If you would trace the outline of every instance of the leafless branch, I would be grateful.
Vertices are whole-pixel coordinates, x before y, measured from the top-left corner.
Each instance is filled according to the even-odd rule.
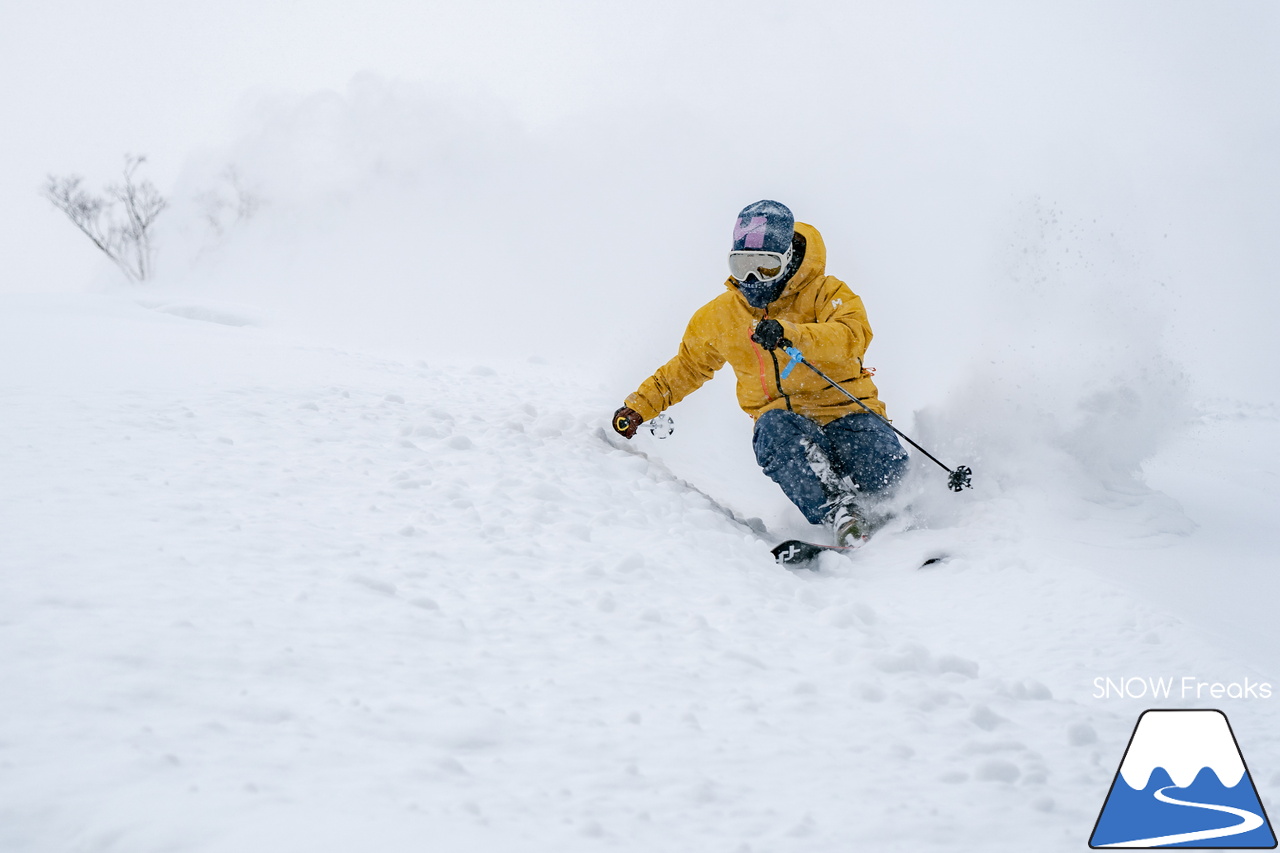
[[[132,282],[145,281],[152,273],[152,248],[150,228],[168,204],[150,181],[135,179],[138,168],[146,161],[144,156],[126,155],[122,183],[107,186],[105,196],[95,196],[83,189],[81,176],[58,177],[50,175],[42,191],[43,195],[122,270]],[[122,206],[123,216],[115,215],[117,205]]]
[[[227,228],[252,218],[263,205],[263,200],[258,195],[248,188],[235,165],[229,165],[220,175],[221,183],[226,185],[202,193],[196,197],[210,226],[217,235],[222,235]]]

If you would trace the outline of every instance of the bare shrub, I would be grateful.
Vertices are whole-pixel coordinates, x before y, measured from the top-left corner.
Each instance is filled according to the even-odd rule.
[[[153,250],[150,229],[159,215],[168,205],[151,181],[137,179],[138,168],[147,160],[143,155],[126,155],[122,183],[108,185],[103,195],[93,195],[82,187],[82,177],[75,175],[60,177],[50,175],[42,191],[44,196],[121,269],[131,282],[146,281],[151,275]]]
[[[203,212],[206,220],[216,235],[221,236],[229,228],[252,217],[261,207],[263,203],[262,198],[248,188],[235,165],[229,165],[220,175],[220,186],[195,197]]]

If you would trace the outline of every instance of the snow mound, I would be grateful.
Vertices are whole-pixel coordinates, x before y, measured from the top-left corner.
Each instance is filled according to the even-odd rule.
[[[1149,607],[1087,567],[1056,530],[1035,526],[996,496],[962,495],[956,522],[900,531],[875,540],[852,561],[832,556],[815,572],[786,572],[771,561],[774,524],[747,521],[776,496],[687,480],[668,443],[606,441],[603,397],[549,364],[404,360],[291,340],[268,329],[196,322],[99,297],[68,304],[11,302],[5,312],[3,445],[15,449],[0,498],[9,526],[0,548],[0,675],[8,697],[0,749],[1,848],[221,851],[419,849],[425,837],[455,849],[644,850],[686,848],[947,850],[976,837],[990,850],[1078,849],[1105,793],[1137,704],[1090,701],[1093,678],[1135,666],[1210,673],[1232,667],[1176,617]],[[1270,712],[1253,710],[1253,729],[1263,729]],[[1276,751],[1258,744],[1259,764]]]

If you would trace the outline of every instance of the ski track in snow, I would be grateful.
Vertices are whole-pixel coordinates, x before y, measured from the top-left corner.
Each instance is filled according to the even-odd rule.
[[[853,560],[825,554],[817,574],[775,567],[763,540],[666,469],[652,440],[634,454],[601,440],[607,410],[551,367],[422,365],[267,340],[267,331],[222,328],[139,309],[78,318],[14,308],[18,322],[37,325],[48,350],[4,352],[5,539],[0,545],[0,849],[80,851],[617,850],[1078,850],[1084,846],[1141,703],[1090,700],[1095,675],[1241,671],[1181,624],[1010,524],[1015,497],[968,497],[961,524],[876,539]],[[1249,708],[1250,761],[1275,766],[1274,714],[1260,703]],[[85,381],[34,365],[55,358],[130,365],[122,375]],[[162,361],[148,358],[173,333],[189,342]],[[950,553],[945,564],[914,572],[924,554]]]

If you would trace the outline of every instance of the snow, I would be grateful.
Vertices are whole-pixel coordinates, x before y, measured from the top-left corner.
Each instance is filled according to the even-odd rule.
[[[122,295],[5,298],[3,350],[6,539],[0,545],[0,679],[6,685],[0,753],[0,849],[179,851],[485,849],[951,850],[980,838],[984,849],[1080,849],[1145,700],[1094,700],[1094,677],[1186,673],[1222,681],[1275,678],[1270,656],[1234,653],[1212,642],[1241,597],[1262,613],[1275,582],[1252,568],[1250,591],[1208,578],[1202,554],[1258,555],[1234,528],[1195,527],[1166,496],[1142,487],[1056,491],[984,482],[957,498],[927,466],[914,473],[922,526],[877,538],[853,560],[827,554],[816,573],[774,566],[766,545],[790,533],[814,534],[759,471],[742,464],[745,420],[717,383],[682,406],[672,439],[606,437],[612,396],[553,363],[413,361],[325,344],[265,325],[218,322],[244,306],[197,312]],[[1226,703],[1265,799],[1280,780],[1273,702]],[[1275,415],[1241,411],[1232,419],[1200,419],[1196,447],[1241,425],[1274,436]],[[1226,480],[1256,476],[1251,449],[1219,441],[1213,464]],[[1195,455],[1175,444],[1164,466],[1186,475]],[[1150,578],[1185,589],[1202,608],[1154,590]]]
[[[1140,712],[1153,707],[1225,710],[1264,803],[1280,792],[1274,519],[1280,516],[1277,312],[1276,13],[1264,4],[804,4],[780,17],[777,4],[415,4],[331,0],[307,12],[236,0],[205,9],[77,2],[15,8],[0,55],[8,79],[0,217],[9,240],[0,291],[0,851],[202,853],[381,850],[1062,851],[1083,849]],[[894,423],[947,463],[974,468],[974,490],[950,494],[941,470],[917,458],[902,498],[911,511],[851,559],[825,554],[815,573],[776,567],[767,549],[782,538],[819,536],[757,468],[727,374],[673,408],[674,436],[614,439],[606,418],[675,347],[691,313],[720,291],[733,213],[758,198],[778,198],[823,232],[831,270],[863,298],[876,334],[867,358]],[[158,223],[158,279],[129,290],[37,192],[45,173],[83,172],[92,187],[112,180],[123,151],[139,151],[172,205]],[[805,61],[765,75],[726,55],[798,43]],[[794,134],[759,133],[741,105],[785,105]],[[253,201],[238,219],[228,169]]]

